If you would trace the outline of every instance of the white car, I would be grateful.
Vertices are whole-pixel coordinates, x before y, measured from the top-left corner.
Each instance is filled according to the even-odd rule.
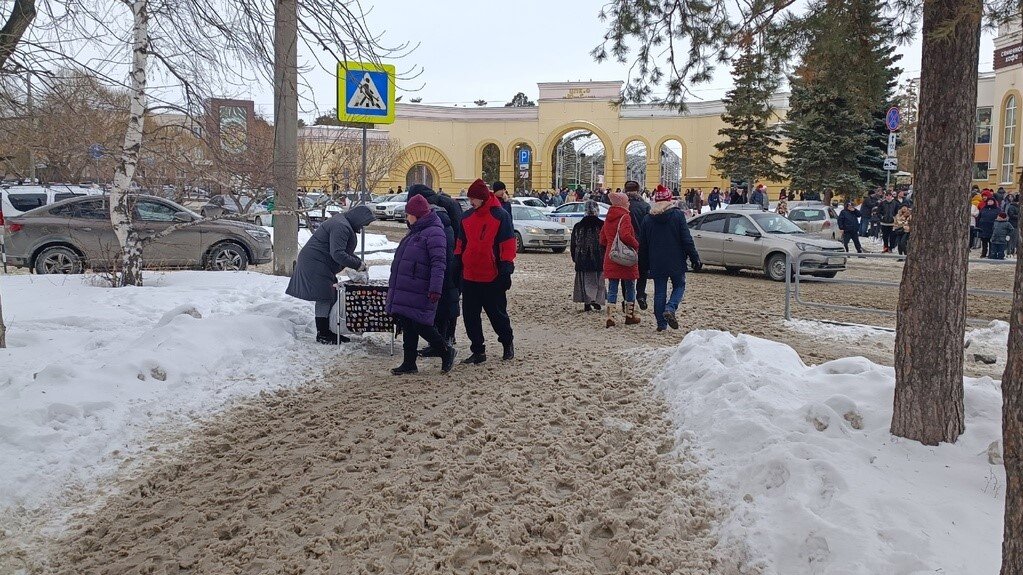
[[[407,193],[393,195],[385,201],[377,202],[373,207],[373,212],[377,219],[384,220],[395,219],[395,209],[399,206],[404,207],[407,200]]]
[[[569,202],[557,208],[547,215],[549,221],[559,223],[572,229],[585,215],[585,202]],[[598,203],[599,210],[598,217],[603,220],[606,216],[610,208],[609,204]]]
[[[88,195],[103,195],[103,190],[89,186],[53,184],[48,186],[38,185],[17,185],[0,187],[0,223],[4,216],[9,217],[17,216],[31,210],[70,198]]]
[[[518,253],[521,253],[528,249],[549,249],[556,253],[564,253],[569,245],[570,235],[570,228],[564,225],[547,220],[547,216],[535,208],[513,204],[512,209],[513,222]]]
[[[523,206],[533,208],[544,214],[548,214],[554,211],[554,207],[548,205],[538,198],[530,197],[514,197],[509,200],[513,206]]]

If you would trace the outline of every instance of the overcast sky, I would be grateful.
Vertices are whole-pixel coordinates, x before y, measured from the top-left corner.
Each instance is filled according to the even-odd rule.
[[[383,44],[418,43],[419,47],[401,61],[392,61],[400,70],[418,67],[423,71],[417,79],[399,83],[399,91],[405,98],[422,97],[424,103],[474,106],[473,101],[481,98],[493,105],[502,105],[521,90],[535,100],[538,93],[536,82],[579,80],[625,80],[629,66],[613,62],[595,63],[589,53],[601,40],[605,27],[597,18],[603,0],[574,0],[570,2],[546,0],[518,0],[501,4],[498,10],[493,3],[476,0],[440,0],[432,2],[374,2],[364,0],[363,7],[371,10],[367,20],[370,28],[383,34]],[[309,85],[302,88],[303,101],[300,116],[311,120],[317,107],[322,113],[334,106],[336,91],[333,75],[319,69],[305,75]],[[693,92],[701,98],[718,100],[731,85],[729,70],[721,67],[712,83],[694,87]],[[918,41],[900,48],[906,78],[919,76],[920,45]],[[240,96],[254,99],[261,114],[272,118],[272,99],[269,87],[253,86],[253,90]],[[981,46],[980,71],[989,71],[992,66],[992,34],[985,33]]]

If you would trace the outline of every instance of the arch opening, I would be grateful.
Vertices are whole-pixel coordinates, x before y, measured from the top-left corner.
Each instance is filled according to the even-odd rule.
[[[435,170],[427,164],[422,162],[419,162],[412,165],[406,174],[406,189],[415,184],[423,184],[434,190],[435,174]]]
[[[574,129],[563,134],[552,151],[551,166],[551,182],[554,189],[559,190],[565,187],[576,190],[593,190],[604,185],[605,177],[605,166],[606,152],[604,144],[598,136],[588,129]]]
[[[659,151],[660,183],[671,190],[677,195],[680,190],[682,180],[684,176],[683,172],[684,160],[684,147],[680,141],[673,139],[669,139],[662,144]]]
[[[481,154],[481,164],[482,168],[480,177],[490,185],[495,181],[500,179],[500,171],[501,155],[500,148],[495,143],[489,143],[483,147]]]
[[[533,189],[533,156],[534,152],[531,146],[525,143],[518,143],[513,150],[514,172],[515,173],[513,190],[516,194],[521,193],[527,193]],[[521,160],[524,151],[528,159],[524,164]]]
[[[625,147],[626,171],[626,180],[632,180],[638,182],[641,188],[646,188],[648,153],[647,145],[642,140],[634,140],[627,143]]]

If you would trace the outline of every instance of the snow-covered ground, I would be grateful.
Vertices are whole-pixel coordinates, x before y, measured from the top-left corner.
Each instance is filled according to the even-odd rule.
[[[966,432],[955,444],[930,447],[890,435],[895,370],[855,356],[807,367],[792,348],[778,342],[717,331],[696,331],[685,336],[653,383],[668,401],[679,439],[692,444],[709,468],[709,483],[732,512],[719,531],[726,549],[767,575],[833,574],[892,575],[923,573],[985,574],[998,573],[1005,480],[1000,458],[1001,395],[999,383],[988,378],[965,379]],[[975,341],[999,338],[1001,326],[992,326],[989,333],[976,334]]]
[[[398,244],[387,239],[385,235],[381,234],[365,233],[365,250],[367,254],[371,252],[377,252],[392,251],[397,248]],[[313,233],[308,228],[299,228],[298,233],[298,243],[299,247],[303,247]],[[273,238],[274,228],[265,226],[264,228]],[[361,253],[362,247],[361,244],[357,253]],[[367,260],[371,258],[367,257]]]
[[[364,353],[365,347],[359,343],[338,348],[313,344],[312,304],[284,295],[288,279],[258,273],[200,272],[147,273],[145,288],[99,288],[90,276],[7,276],[2,278],[4,313],[8,328],[8,348],[0,353],[0,514],[55,505],[62,493],[85,487],[145,449],[149,432],[187,425],[226,406],[230,401],[269,389],[296,385],[315,377],[323,365],[346,353]],[[371,276],[387,278],[387,266],[371,267]]]

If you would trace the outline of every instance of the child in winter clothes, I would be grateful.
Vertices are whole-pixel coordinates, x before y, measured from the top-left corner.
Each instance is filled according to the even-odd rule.
[[[1009,236],[1015,233],[1015,229],[1008,221],[1008,215],[1004,212],[1000,212],[997,217],[992,227],[992,235],[990,241],[990,259],[994,259],[1001,260],[1005,259],[1006,246],[1008,242]]]

